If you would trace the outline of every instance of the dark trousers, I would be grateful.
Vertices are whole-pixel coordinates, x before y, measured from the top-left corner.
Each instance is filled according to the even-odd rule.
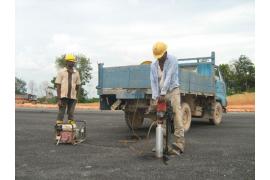
[[[64,119],[64,115],[67,108],[68,120],[74,120],[74,113],[75,107],[77,100],[73,99],[65,98],[61,98],[62,104],[62,105],[63,106],[59,107],[59,111],[57,116],[57,120],[62,120]]]

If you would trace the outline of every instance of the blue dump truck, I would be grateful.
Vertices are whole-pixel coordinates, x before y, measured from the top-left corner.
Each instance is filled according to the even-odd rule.
[[[178,59],[178,63],[179,79],[181,95],[181,109],[185,131],[188,131],[191,125],[192,117],[196,117],[206,119],[211,123],[218,126],[222,120],[222,115],[226,110],[227,103],[226,96],[226,86],[218,67],[215,64],[215,52],[212,52],[210,57],[202,57]],[[100,98],[100,110],[123,110],[125,113],[125,120],[129,128],[140,128],[143,124],[145,118],[149,118],[153,120],[156,118],[155,114],[147,113],[151,100],[150,66],[150,64],[146,64],[114,67],[105,67],[102,63],[98,65],[98,82],[97,91]]]

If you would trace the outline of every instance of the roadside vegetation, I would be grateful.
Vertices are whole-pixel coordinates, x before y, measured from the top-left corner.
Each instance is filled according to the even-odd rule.
[[[255,104],[255,66],[249,58],[245,55],[241,55],[238,59],[234,59],[227,64],[220,64],[219,68],[225,81],[229,104],[233,104],[238,103],[243,104],[248,103]],[[37,103],[50,104],[56,104],[56,98],[55,94],[56,88],[55,81],[56,77],[52,77],[50,83],[47,81],[42,82],[38,85],[32,80],[27,83],[21,78],[15,76],[15,94],[26,94],[27,92],[31,94],[41,94],[37,99]],[[80,54],[76,55],[77,59],[76,67],[80,73],[82,84],[79,94],[78,103],[92,103],[99,102],[99,98],[89,98],[86,90],[85,89],[85,85],[91,81],[92,77],[92,70],[90,58],[87,58],[85,55]],[[64,54],[56,57],[55,61],[56,69],[58,70],[61,68],[65,67]]]
[[[219,68],[222,74],[224,80],[226,84],[227,95],[242,94],[240,93],[247,92],[255,92],[255,66],[252,62],[247,56],[243,55],[241,55],[237,60],[233,60],[231,63],[227,64],[221,64],[220,63]]]

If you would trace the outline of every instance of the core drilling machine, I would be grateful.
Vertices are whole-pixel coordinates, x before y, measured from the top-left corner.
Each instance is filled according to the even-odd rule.
[[[157,118],[156,137],[156,157],[160,158],[164,157],[163,158],[165,165],[168,160],[169,150],[169,146],[171,139],[171,134],[174,133],[173,115],[173,111],[171,106],[169,102],[165,102],[158,101],[157,104]],[[164,123],[166,124],[165,141],[165,148],[163,148],[163,131],[162,124]]]

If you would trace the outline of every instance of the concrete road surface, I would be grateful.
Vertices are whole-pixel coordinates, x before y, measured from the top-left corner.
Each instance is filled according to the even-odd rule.
[[[53,180],[84,179],[177,179],[246,179],[255,179],[255,113],[231,113],[225,114],[221,125],[217,127],[209,124],[206,120],[198,119],[194,119],[190,130],[186,135],[186,149],[184,154],[179,157],[171,157],[166,166],[160,159],[156,159],[151,151],[154,146],[154,128],[151,132],[149,140],[145,139],[147,132],[147,121],[144,128],[133,132],[142,139],[138,141],[128,129],[124,121],[122,112],[107,112],[91,111],[77,112],[77,119],[87,120],[87,141],[78,145],[62,145],[56,146],[54,139],[54,125],[56,112],[50,111],[16,109],[16,140],[15,153],[16,161],[15,165],[16,171],[16,179],[34,180],[43,179]]]

